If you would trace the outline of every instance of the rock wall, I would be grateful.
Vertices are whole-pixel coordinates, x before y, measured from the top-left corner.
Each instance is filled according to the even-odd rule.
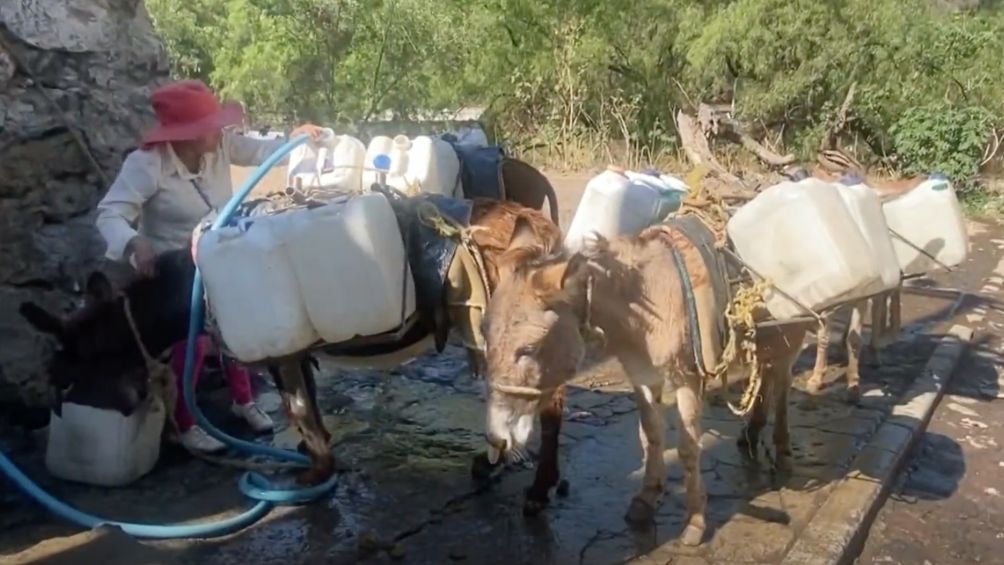
[[[91,270],[102,267],[103,243],[94,226],[94,207],[108,186],[102,176],[113,179],[126,153],[136,145],[140,133],[152,122],[149,99],[152,88],[169,78],[168,56],[156,35],[142,0],[0,0],[0,404],[42,405],[49,397],[44,370],[54,342],[30,329],[17,312],[19,304],[29,299],[54,309],[69,309],[76,301],[81,283]],[[72,135],[76,129],[100,167],[95,167]]]

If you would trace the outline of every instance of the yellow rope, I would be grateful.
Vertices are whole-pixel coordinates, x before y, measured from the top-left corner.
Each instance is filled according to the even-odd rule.
[[[723,388],[728,384],[728,369],[737,358],[742,360],[743,364],[749,368],[748,383],[737,407],[728,401],[728,408],[737,416],[746,416],[752,408],[762,386],[762,378],[757,349],[757,326],[754,313],[764,304],[763,294],[770,288],[769,283],[761,280],[754,283],[743,284],[739,286],[725,314],[728,335],[720,361],[713,371],[714,376],[721,379]]]
[[[691,190],[685,198],[676,214],[678,216],[692,215],[699,219],[715,234],[716,248],[724,248],[727,244],[727,234],[726,227],[730,217],[720,196],[711,193],[704,180],[710,171],[706,166],[698,165],[686,176],[685,183]]]

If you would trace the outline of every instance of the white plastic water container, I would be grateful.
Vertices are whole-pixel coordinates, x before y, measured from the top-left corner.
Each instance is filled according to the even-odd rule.
[[[372,138],[367,148],[364,159],[364,169],[362,181],[364,190],[368,191],[372,185],[378,182],[379,178],[379,173],[374,170],[374,162],[377,156],[382,155],[386,155],[390,156],[393,145],[393,141],[390,137],[379,135]]]
[[[341,135],[336,137],[322,148],[324,152],[319,160],[318,171],[322,186],[357,192],[362,189],[362,176],[366,147],[361,141],[351,135]]]
[[[393,138],[389,153],[390,161],[390,167],[387,176],[387,185],[402,191],[410,193],[413,189],[417,190],[410,181],[407,175],[410,165],[410,160],[412,145],[411,139],[404,135],[398,135]]]
[[[653,172],[643,172],[625,171],[625,175],[635,184],[640,184],[658,193],[661,202],[654,213],[657,222],[661,220],[679,208],[690,189],[682,180],[670,175]]]
[[[381,193],[368,193],[334,201],[322,207],[288,213],[288,224],[283,231],[282,237],[290,265],[311,325],[324,342],[339,343],[360,336],[374,335],[393,330],[415,311],[415,290],[396,219],[390,204]]]
[[[124,486],[147,474],[155,466],[160,454],[161,436],[166,419],[165,409],[160,400],[149,397],[128,418],[117,411],[66,402],[62,404],[62,416],[51,414],[45,460],[46,468],[53,476],[72,481],[107,487]]]
[[[461,128],[453,132],[457,139],[457,144],[462,146],[479,147],[483,147],[488,145],[489,141],[485,132],[481,127],[475,126],[471,126]]]
[[[362,187],[362,171],[367,147],[355,137],[348,135],[335,136],[332,130],[326,128],[324,137],[316,142],[301,145],[296,148],[290,158],[286,182],[291,186],[296,186],[296,178],[304,188],[320,188],[350,191],[359,191]]]
[[[452,145],[439,137],[427,136],[419,136],[411,140],[406,176],[411,183],[419,188],[420,192],[441,194],[447,196],[455,196],[457,188],[460,184],[460,162]]]
[[[292,354],[303,350],[319,340],[308,316],[293,269],[282,240],[282,235],[295,212],[242,220],[236,227],[226,227],[205,232],[198,241],[197,263],[203,275],[209,307],[216,318],[224,344],[238,360],[248,363]],[[337,239],[325,248],[337,250]]]
[[[658,176],[669,189],[680,192],[684,194],[689,193],[690,189],[688,185],[681,179],[672,175],[662,174]]]
[[[619,167],[609,166],[606,170],[589,181],[571,222],[564,241],[565,248],[573,253],[581,250],[585,242],[594,239],[591,233],[595,232],[608,239],[621,235],[634,235],[678,209],[684,193],[677,190],[657,176],[625,171]]]
[[[901,274],[900,268],[878,194],[866,184],[850,179],[843,179],[836,186],[848,210],[860,229],[877,263],[884,289],[892,289],[899,285]]]
[[[796,182],[784,182],[766,189],[735,213],[726,226],[739,257],[774,285],[809,308],[820,309],[848,300],[865,297],[882,290],[885,286],[871,249],[835,185],[813,178]],[[774,319],[783,320],[807,314],[799,306],[772,288],[765,296],[766,306]]]
[[[932,175],[925,182],[903,195],[882,205],[888,227],[892,230],[892,243],[901,269],[905,275],[921,274],[942,269],[938,262],[952,268],[964,262],[968,254],[968,236],[963,212],[955,191],[948,179],[940,175]],[[925,254],[933,256],[936,262]]]

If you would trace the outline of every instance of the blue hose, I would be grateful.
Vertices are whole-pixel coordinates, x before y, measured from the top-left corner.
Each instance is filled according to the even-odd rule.
[[[251,508],[236,516],[210,523],[169,525],[139,524],[102,519],[82,512],[51,496],[20,471],[4,453],[0,450],[0,470],[24,493],[61,518],[86,528],[94,528],[104,525],[117,526],[131,536],[150,539],[203,538],[223,536],[240,530],[254,523],[266,515],[274,504],[296,504],[314,500],[331,490],[336,482],[334,475],[323,484],[303,489],[277,489],[261,473],[247,472],[239,480],[239,488],[245,496],[257,501]],[[210,423],[201,411],[195,401],[193,372],[196,338],[202,325],[203,289],[201,274],[197,267],[192,289],[190,319],[185,355],[185,367],[183,375],[183,395],[186,406],[199,424],[213,437],[242,452],[290,461],[307,467],[310,463],[309,458],[295,451],[280,449],[238,439],[224,433]],[[217,229],[227,222],[241,203],[266,173],[295,148],[308,140],[308,136],[297,136],[281,146],[253,172],[240,189],[223,208],[209,229]]]

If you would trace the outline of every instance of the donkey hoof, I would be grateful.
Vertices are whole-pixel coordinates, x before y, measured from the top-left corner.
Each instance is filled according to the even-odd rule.
[[[297,476],[296,483],[302,486],[316,486],[328,480],[335,472],[336,466],[334,456],[324,458],[313,466]]]
[[[652,505],[640,498],[634,497],[631,502],[628,510],[625,516],[625,520],[631,524],[636,525],[647,525],[653,521],[655,513],[655,509]]]
[[[775,459],[775,472],[782,474],[792,473],[793,467],[792,457],[790,453],[778,453]]]
[[[549,500],[546,494],[542,497],[534,494],[531,489],[527,489],[523,507],[523,515],[526,517],[534,517],[539,515],[549,505]]]
[[[813,394],[817,394],[822,391],[823,387],[822,377],[816,378],[818,377],[814,376],[807,381],[806,385],[806,389],[808,393]]]
[[[471,477],[476,481],[482,482],[489,481],[492,477],[493,471],[496,466],[491,464],[486,454],[482,453],[474,457],[471,466]]]
[[[568,496],[570,492],[570,485],[567,479],[563,479],[559,481],[556,489],[556,493],[558,497],[564,498]]]
[[[310,469],[299,474],[296,479],[296,483],[301,486],[308,487],[319,485],[328,479],[332,474],[332,472],[319,469]]]
[[[856,404],[860,401],[861,397],[861,393],[859,385],[848,386],[846,393],[846,402],[849,404]]]
[[[704,528],[698,526],[693,524],[688,524],[679,538],[682,545],[691,547],[700,545],[704,535]]]

